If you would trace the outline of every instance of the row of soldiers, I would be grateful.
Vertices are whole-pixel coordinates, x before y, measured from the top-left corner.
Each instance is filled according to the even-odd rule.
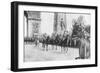
[[[64,47],[78,47],[78,41],[70,36],[69,34],[65,32],[63,35],[59,34],[53,33],[51,37],[46,34],[43,34],[41,40],[40,38],[40,42],[46,45],[51,44],[49,45],[54,45]],[[75,41],[77,42],[74,42]]]

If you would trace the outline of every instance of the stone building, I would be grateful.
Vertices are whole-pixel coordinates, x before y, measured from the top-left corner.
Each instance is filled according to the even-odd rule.
[[[63,34],[63,33],[66,29],[67,25],[66,24],[66,13],[61,13],[55,12],[54,19],[54,32],[56,32],[58,34]]]
[[[24,36],[30,38],[32,38],[34,36],[38,36],[42,34],[47,33],[48,35],[52,35],[53,31],[54,32],[58,34],[63,34],[63,33],[66,29],[67,25],[66,24],[66,13],[63,13],[59,12],[61,13],[57,12],[47,12],[33,11],[24,11],[24,28],[25,32],[24,30]]]
[[[25,22],[24,25],[25,23],[25,35],[24,33],[25,37],[30,37],[31,39],[34,35],[38,36],[40,31],[40,29],[39,31],[41,19],[40,16],[40,12],[38,11],[24,11],[25,18],[24,16],[25,20],[24,18]]]

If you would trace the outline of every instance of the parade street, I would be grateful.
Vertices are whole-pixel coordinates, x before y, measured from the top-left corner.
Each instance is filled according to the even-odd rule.
[[[35,62],[40,61],[53,61],[58,60],[56,61],[63,60],[73,60],[77,57],[79,56],[79,49],[77,48],[68,48],[68,50],[66,51],[61,51],[61,48],[59,47],[58,46],[56,51],[56,49],[52,49],[49,47],[48,46],[48,51],[46,51],[43,47],[39,46],[36,47],[35,45],[31,44],[26,44],[24,49],[25,53],[23,54],[25,55],[24,58],[25,56],[24,61],[26,62],[37,61]],[[67,50],[67,47],[66,48]]]

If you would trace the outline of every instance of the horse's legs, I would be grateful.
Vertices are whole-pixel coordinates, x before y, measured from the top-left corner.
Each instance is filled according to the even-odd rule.
[[[54,50],[54,45],[52,45],[52,50]]]
[[[64,50],[67,54],[68,50],[68,47],[64,47]]]
[[[48,44],[46,44],[46,51],[48,51]]]
[[[45,50],[45,44],[44,43],[42,44],[43,50]]]
[[[61,44],[61,52],[63,52],[63,48]]]
[[[56,51],[57,49],[57,44],[56,46]]]

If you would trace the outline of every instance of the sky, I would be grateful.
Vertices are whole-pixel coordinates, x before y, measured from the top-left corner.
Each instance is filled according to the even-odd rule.
[[[53,31],[54,19],[54,13],[52,13],[42,12],[41,15],[41,20],[40,29],[41,33],[48,33],[46,34],[51,35]]]

